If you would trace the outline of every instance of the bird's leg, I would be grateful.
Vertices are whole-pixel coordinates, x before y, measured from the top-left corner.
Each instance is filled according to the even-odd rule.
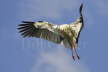
[[[75,62],[75,57],[74,50],[75,46],[73,40],[71,45],[72,53],[72,57]]]
[[[74,50],[75,49],[71,48],[72,52],[72,57],[75,62]]]
[[[77,56],[78,60],[80,59],[80,58],[76,50],[76,48],[74,48],[76,56]]]
[[[77,47],[74,41],[73,44],[73,52],[74,50],[77,57],[79,61],[80,58],[78,54],[77,55],[76,47]]]

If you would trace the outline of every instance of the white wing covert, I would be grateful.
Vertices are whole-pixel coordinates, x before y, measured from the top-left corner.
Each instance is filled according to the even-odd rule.
[[[35,22],[23,21],[23,24],[20,24],[18,30],[19,28],[19,31],[23,37],[35,37],[40,38],[51,41],[51,42],[58,43],[58,44],[62,42],[61,41],[63,40],[63,37],[57,33],[55,31],[54,33],[54,28],[51,27],[54,25],[47,23],[49,22],[42,22],[38,21],[40,22]]]

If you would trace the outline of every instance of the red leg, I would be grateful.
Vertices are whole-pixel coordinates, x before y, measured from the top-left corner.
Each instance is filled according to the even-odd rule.
[[[79,55],[77,53],[76,48],[74,48],[76,56],[77,56],[78,60],[80,59]]]
[[[79,61],[80,58],[78,54],[77,53],[76,48],[77,46],[75,42],[73,42],[73,48],[78,59]]]
[[[71,48],[72,52],[72,57],[75,62],[74,50],[75,49]]]

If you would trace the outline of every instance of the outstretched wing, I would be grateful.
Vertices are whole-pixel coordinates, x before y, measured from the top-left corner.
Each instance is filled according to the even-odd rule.
[[[79,9],[80,17],[80,19],[81,27],[78,35],[76,41],[77,44],[78,42],[79,36],[81,31],[84,26],[84,24],[82,12],[83,5],[82,3]]]
[[[70,24],[70,26],[72,29],[72,31],[74,31],[76,35],[75,34],[76,42],[77,44],[78,42],[79,36],[81,31],[84,26],[83,18],[82,11],[83,5],[82,3],[79,9],[79,12],[80,16],[76,21]]]
[[[41,21],[35,22],[23,21],[23,24],[20,24],[18,30],[19,28],[19,31],[23,37],[35,37],[40,38],[51,41],[55,43],[59,43],[57,44],[61,43],[62,39],[63,41],[63,37],[57,33],[53,31],[52,26],[52,25],[47,22],[43,22]]]

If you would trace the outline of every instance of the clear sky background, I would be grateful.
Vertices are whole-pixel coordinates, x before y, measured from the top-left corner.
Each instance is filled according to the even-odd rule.
[[[0,0],[0,72],[108,72],[108,31],[108,23],[107,25],[108,17],[108,0]],[[74,21],[79,17],[79,13],[78,10],[81,3],[85,4],[84,5],[83,11],[84,19],[84,23],[85,25],[83,31],[82,31],[80,36],[79,43],[78,52],[82,60],[74,62],[71,58],[71,53],[70,49],[67,49],[62,46],[55,44],[49,42],[45,40],[33,38],[27,38],[23,39],[18,32],[17,28],[16,30],[18,24],[20,24],[22,20],[36,21],[41,20],[47,21],[56,24],[64,24],[69,23]]]

